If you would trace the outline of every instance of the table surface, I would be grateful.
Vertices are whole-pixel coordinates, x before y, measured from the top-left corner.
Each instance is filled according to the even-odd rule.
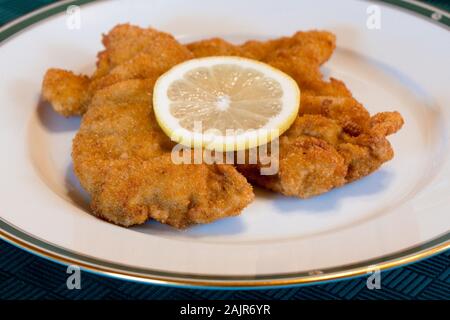
[[[362,278],[339,281],[324,284],[282,289],[258,290],[209,290],[185,289],[143,284],[119,280],[96,275],[86,272],[81,272],[81,290],[68,290],[66,283],[67,278],[66,267],[31,254],[0,240],[0,299],[175,299],[192,299],[196,300],[213,299],[328,299],[450,299],[450,250],[441,254],[413,264],[381,273],[381,290],[369,290],[366,285],[367,278]],[[55,2],[51,0],[0,0],[0,26],[9,21],[45,5]],[[450,11],[450,1],[446,0],[424,1],[445,10]]]

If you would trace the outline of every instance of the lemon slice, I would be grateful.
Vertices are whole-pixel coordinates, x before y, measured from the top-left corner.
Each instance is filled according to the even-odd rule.
[[[209,57],[189,60],[174,67],[160,77],[155,84],[153,95],[153,106],[156,118],[161,128],[172,140],[189,147],[200,147],[211,150],[222,151],[236,151],[255,147],[267,143],[280,135],[289,128],[298,113],[300,101],[300,90],[295,81],[284,73],[264,63],[239,57]]]

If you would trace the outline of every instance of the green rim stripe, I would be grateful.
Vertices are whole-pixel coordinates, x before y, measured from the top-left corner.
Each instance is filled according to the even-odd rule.
[[[63,2],[57,6],[53,5],[36,10],[36,14],[30,13],[30,17],[20,21],[21,17],[9,23],[4,26],[4,30],[0,32],[0,42],[1,42],[29,26],[56,14],[62,12],[66,10],[68,6],[73,5],[80,5],[95,1],[96,0],[76,0],[68,2]]]
[[[255,285],[258,281],[271,280],[278,280],[294,278],[299,278],[311,276],[309,271],[295,273],[273,274],[254,276],[235,276],[213,275],[205,275],[182,273],[169,273],[164,271],[147,269],[129,266],[105,261],[92,257],[84,256],[41,240],[9,224],[0,218],[0,229],[27,243],[59,256],[84,262],[95,267],[97,265],[109,268],[113,273],[115,269],[125,271],[139,275],[144,274],[163,277],[169,281],[173,281],[187,279],[191,279],[218,282],[216,281],[228,281],[232,280],[239,281],[255,281]],[[382,257],[347,265],[329,268],[321,270],[323,275],[331,274],[345,270],[349,270],[364,267],[374,266],[387,261],[392,261],[432,249],[450,241],[450,232],[447,233],[427,242],[427,243],[395,253],[387,255]],[[0,234],[0,238],[14,245],[15,243],[4,238]],[[40,255],[45,258],[49,258],[43,255]],[[53,260],[59,263],[59,261]]]
[[[450,28],[450,19],[447,15],[443,15],[437,10],[432,10],[433,6],[429,5],[430,9],[413,3],[400,0],[378,0],[378,2],[394,5],[396,7],[400,7],[421,15],[425,17],[434,22],[442,24]],[[444,11],[443,9],[439,11]]]

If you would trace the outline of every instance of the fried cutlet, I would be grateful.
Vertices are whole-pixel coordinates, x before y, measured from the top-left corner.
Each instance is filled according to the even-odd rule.
[[[187,45],[196,57],[223,55],[233,55],[256,59],[269,64],[285,72],[295,79],[302,91],[300,112],[298,117],[289,130],[280,137],[279,144],[278,173],[274,175],[261,175],[262,163],[237,165],[238,170],[252,182],[269,189],[286,195],[306,198],[320,194],[347,183],[361,178],[371,173],[393,157],[393,150],[386,136],[394,133],[402,127],[404,121],[398,112],[383,112],[372,116],[352,95],[344,83],[336,79],[324,80],[319,67],[330,58],[335,48],[335,35],[325,31],[298,32],[291,37],[265,41],[249,41],[241,45],[235,45],[217,38],[195,42]]]
[[[72,154],[75,173],[84,189],[90,194],[93,213],[102,218],[123,226],[139,224],[151,219],[179,228],[198,223],[208,223],[220,218],[237,215],[254,199],[252,187],[242,175],[231,165],[184,164],[178,165],[171,160],[171,152],[174,145],[158,126],[153,114],[151,97],[154,83],[158,76],[177,63],[193,57],[192,53],[169,35],[152,29],[143,29],[128,25],[119,25],[104,37],[105,51],[100,53],[96,72],[90,77],[75,74],[69,71],[54,69],[48,70],[43,80],[43,95],[53,106],[56,111],[66,116],[84,114],[79,131],[74,139]]]
[[[97,68],[92,76],[78,75],[71,71],[59,69],[49,69],[44,76],[42,93],[45,100],[50,101],[55,111],[65,116],[81,115],[85,113],[94,94],[101,89],[124,80],[156,78],[173,66],[188,59],[193,58],[193,54],[170,35],[151,28],[144,29],[127,24],[116,25],[108,34],[103,35],[104,50],[98,54]]]
[[[143,29],[128,25],[118,25],[103,38],[105,50],[98,54],[97,71],[89,77],[58,69],[50,69],[44,78],[43,97],[50,101],[57,112],[67,116],[85,114],[80,131],[74,141],[73,152],[75,171],[85,189],[91,194],[93,211],[99,216],[122,225],[141,223],[150,218],[181,227],[194,223],[208,222],[220,217],[237,214],[253,199],[253,193],[241,173],[251,182],[282,194],[304,198],[320,194],[370,174],[393,157],[393,150],[386,136],[394,133],[402,127],[403,119],[398,112],[383,112],[372,116],[352,95],[344,83],[336,79],[323,80],[319,67],[330,58],[335,48],[335,35],[325,31],[298,32],[292,36],[266,41],[249,41],[241,45],[234,45],[218,38],[201,41],[182,46],[171,36],[152,29]],[[162,132],[157,125],[150,107],[152,87],[157,77],[175,64],[191,58],[218,55],[235,55],[263,61],[287,73],[296,80],[302,91],[300,112],[294,124],[279,138],[278,174],[265,176],[261,174],[262,163],[237,165],[237,169],[228,165],[175,165],[169,157],[173,143]],[[194,182],[195,188],[187,187]]]
[[[150,218],[179,228],[198,223],[208,223],[220,218],[236,215],[253,200],[252,188],[245,179],[232,165],[174,164],[171,158],[171,151],[174,144],[162,131],[157,124],[151,106],[151,81],[137,79],[123,81],[98,91],[83,118],[79,131],[74,139],[72,154],[75,172],[81,183],[91,196],[91,204],[94,214],[114,223],[125,226],[144,223]]]

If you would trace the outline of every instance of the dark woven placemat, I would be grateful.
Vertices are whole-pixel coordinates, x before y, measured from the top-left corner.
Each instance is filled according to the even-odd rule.
[[[68,290],[66,284],[67,275],[65,267],[35,256],[4,242],[0,242],[0,298],[7,299],[193,299],[197,300],[212,299],[450,299],[450,251],[412,265],[381,273],[381,289],[375,289],[369,290],[366,285],[367,278],[363,278],[335,282],[327,284],[283,289],[235,291],[217,290],[205,290],[183,289],[128,282],[95,275],[85,272],[81,272],[81,290]]]
[[[193,299],[197,300],[212,299],[445,299],[450,300],[450,250],[441,254],[417,263],[390,271],[382,272],[381,277],[381,289],[369,290],[366,285],[366,278],[347,280],[318,285],[285,289],[236,291],[183,289],[135,283],[118,280],[82,272],[81,277],[81,290],[68,290],[66,283],[68,275],[65,267],[26,252],[0,240],[0,299]],[[40,7],[55,2],[50,0],[0,0],[0,25]],[[443,0],[427,1],[444,9],[450,10],[450,2]]]

